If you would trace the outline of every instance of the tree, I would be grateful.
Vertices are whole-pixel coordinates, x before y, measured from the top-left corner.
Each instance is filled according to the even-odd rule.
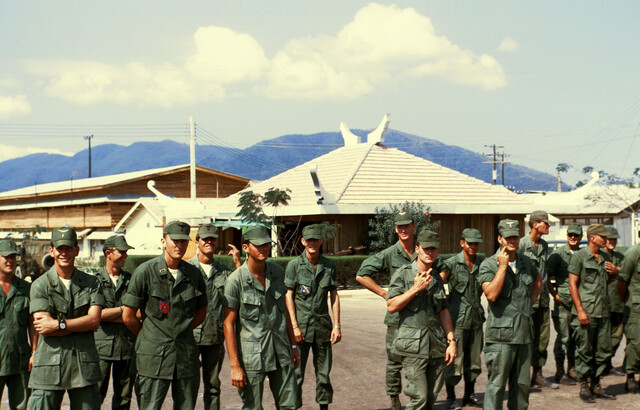
[[[369,245],[370,251],[373,253],[380,251],[394,244],[397,240],[397,236],[395,232],[395,226],[394,219],[396,215],[402,212],[409,212],[416,225],[416,234],[424,229],[435,229],[439,224],[439,222],[431,222],[430,208],[422,203],[405,201],[405,204],[391,204],[386,208],[376,208],[376,215],[369,219],[369,236],[371,241]]]
[[[572,167],[570,164],[564,163],[560,163],[556,166],[557,176],[557,191],[561,193],[562,187],[561,173],[567,173],[568,170]]]

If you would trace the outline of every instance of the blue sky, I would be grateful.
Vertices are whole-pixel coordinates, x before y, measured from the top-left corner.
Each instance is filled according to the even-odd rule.
[[[93,144],[118,143],[170,138],[187,143],[185,129],[189,116],[224,143],[241,148],[279,135],[337,130],[341,120],[353,128],[373,129],[385,113],[391,114],[391,128],[465,147],[477,152],[490,152],[484,145],[501,144],[512,162],[553,173],[558,162],[567,162],[579,169],[587,165],[620,175],[628,175],[639,165],[640,140],[640,2],[634,1],[414,1],[380,2],[327,0],[322,2],[278,1],[57,1],[2,1],[0,9],[0,160],[39,151],[72,153],[86,147],[83,135],[94,134]],[[567,177],[570,183],[581,176],[575,171]]]

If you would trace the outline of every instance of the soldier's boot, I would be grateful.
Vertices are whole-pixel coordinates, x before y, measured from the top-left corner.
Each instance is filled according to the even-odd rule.
[[[542,369],[538,367],[534,367],[533,369],[531,381],[531,387],[538,388],[545,388],[558,389],[559,385],[556,383],[551,383],[545,379],[542,373]]]
[[[391,401],[391,410],[401,410],[402,408],[400,400],[398,395],[392,395],[391,397],[390,395]]]
[[[591,384],[590,388],[591,392],[595,397],[602,398],[610,400],[616,400],[616,396],[611,394],[606,393],[601,387],[600,384],[600,378],[598,377],[593,377],[591,380]]]
[[[475,383],[473,382],[465,382],[465,391],[462,402],[464,406],[469,405],[473,407],[482,407],[483,403],[475,395],[474,389]]]
[[[455,390],[455,386],[449,385],[445,385],[446,389],[447,398],[446,399],[446,408],[449,409],[460,409],[460,407],[456,406],[455,401],[456,401]]]
[[[575,366],[569,364],[568,367],[567,373],[567,377],[575,381],[578,381],[578,378],[577,373],[575,369]]]
[[[625,391],[632,393],[637,394],[640,392],[638,383],[635,379],[635,375],[633,374],[627,374],[627,376],[625,384]]]
[[[595,400],[589,388],[588,383],[587,381],[582,381],[581,384],[580,391],[579,395],[581,400],[586,403],[595,403]]]
[[[560,383],[565,373],[564,370],[564,363],[556,359],[556,372],[554,376],[554,379],[556,383]]]
[[[320,404],[320,410],[328,410],[329,407],[328,404]]]

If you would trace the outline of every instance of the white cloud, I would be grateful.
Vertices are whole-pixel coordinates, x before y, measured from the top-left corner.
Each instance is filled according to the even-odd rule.
[[[0,162],[15,158],[37,153],[59,154],[62,155],[71,156],[74,154],[61,151],[57,149],[44,149],[41,147],[20,147],[0,144]]]
[[[28,115],[31,111],[31,107],[25,95],[3,95],[0,91],[0,119],[4,119],[14,117]]]
[[[503,39],[498,47],[498,51],[503,52],[508,52],[517,50],[519,47],[519,43],[515,40],[513,38],[507,37]]]

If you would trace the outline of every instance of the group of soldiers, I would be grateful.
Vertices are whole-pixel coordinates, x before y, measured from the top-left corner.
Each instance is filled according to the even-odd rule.
[[[302,228],[303,253],[288,263],[286,270],[268,260],[273,242],[268,228],[248,227],[242,235],[245,263],[240,261],[240,250],[229,244],[236,270],[216,262],[217,228],[209,224],[197,228],[197,255],[189,261],[182,260],[191,241],[189,224],[175,220],[165,225],[161,239],[163,254],[140,265],[132,275],[122,270],[130,247],[122,235],[111,236],[104,242],[105,267],[93,276],[75,268],[75,260],[79,251],[76,233],[72,228],[54,228],[49,250],[55,265],[31,284],[15,276],[18,247],[10,239],[0,241],[0,322],[0,382],[7,387],[11,409],[59,409],[66,391],[72,409],[97,409],[103,403],[112,379],[112,409],[129,409],[134,391],[140,409],[161,409],[170,386],[175,409],[194,409],[202,376],[204,408],[220,409],[220,371],[227,348],[232,386],[237,387],[245,409],[261,409],[264,383],[267,378],[277,409],[300,409],[306,364],[312,352],[316,379],[316,401],[322,410],[332,403],[333,391],[329,375],[332,363],[332,345],[341,341],[340,310],[335,264],[321,254],[323,225],[310,225]],[[498,225],[499,252],[484,259],[477,254],[484,237],[477,229],[465,228],[460,237],[461,252],[445,261],[439,258],[440,237],[436,232],[426,229],[415,235],[416,225],[408,212],[394,216],[398,243],[366,259],[357,273],[357,282],[386,300],[386,388],[393,410],[401,409],[402,375],[404,369],[404,393],[411,398],[406,409],[432,408],[444,383],[448,408],[457,408],[455,386],[464,378],[462,404],[499,410],[508,384],[508,408],[527,409],[530,387],[558,388],[557,383],[580,384],[579,397],[590,404],[595,398],[616,399],[601,388],[600,377],[615,370],[610,361],[624,333],[627,339],[624,368],[627,392],[639,393],[634,374],[640,372],[640,247],[634,245],[624,256],[616,251],[617,231],[597,224],[586,229],[587,245],[580,249],[584,229],[576,223],[567,228],[567,243],[547,257],[548,247],[542,236],[548,234],[550,222],[545,211],[534,211],[529,219],[530,233],[521,239],[519,221],[504,219]],[[553,384],[542,376],[549,339],[550,316],[558,334],[553,350],[557,368]],[[481,371],[480,353],[484,350],[488,381],[483,404],[475,394],[475,382]],[[373,279],[383,272],[391,277],[387,291]],[[483,293],[488,301],[487,315],[480,300]],[[555,301],[550,315],[550,297]]]

